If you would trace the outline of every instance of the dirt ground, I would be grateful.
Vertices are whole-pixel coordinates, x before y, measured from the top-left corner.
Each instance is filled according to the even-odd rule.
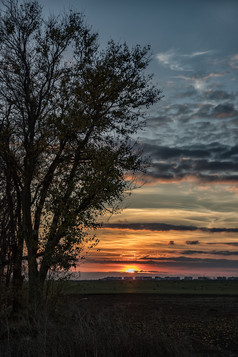
[[[102,294],[98,295],[71,295],[70,298],[82,309],[88,308],[95,315],[103,311],[112,315],[119,316],[132,328],[135,334],[141,329],[148,328],[152,329],[154,333],[163,331],[173,343],[184,341],[190,344],[196,353],[202,356],[238,356],[238,297],[204,296],[168,296],[152,294]]]

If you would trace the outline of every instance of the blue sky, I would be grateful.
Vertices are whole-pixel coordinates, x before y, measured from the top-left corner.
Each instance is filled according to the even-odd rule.
[[[103,47],[111,38],[122,43],[126,41],[130,46],[151,44],[152,58],[148,71],[154,73],[154,80],[163,92],[164,98],[147,112],[147,128],[139,134],[138,139],[143,146],[145,154],[151,157],[152,164],[147,173],[144,186],[136,190],[133,195],[124,202],[125,209],[118,215],[111,218],[106,229],[100,232],[100,252],[92,253],[81,269],[85,271],[121,271],[123,267],[132,264],[145,273],[155,272],[172,273],[176,271],[208,274],[236,274],[238,266],[237,259],[238,232],[229,230],[238,227],[238,139],[238,49],[237,44],[238,22],[238,1],[226,0],[146,0],[85,0],[51,1],[40,1],[46,13],[57,13],[70,9],[84,13],[86,22],[99,34],[99,41]],[[190,241],[199,243],[193,244],[200,249],[191,249]],[[191,226],[196,228],[187,231],[183,226]],[[209,228],[220,228],[220,231],[212,232]],[[135,223],[144,224],[144,227],[135,227]],[[160,223],[169,225],[162,229]],[[158,224],[152,230],[151,224]]]

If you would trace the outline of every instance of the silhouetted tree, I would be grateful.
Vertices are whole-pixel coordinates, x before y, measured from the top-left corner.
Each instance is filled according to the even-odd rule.
[[[15,250],[11,251],[15,280],[20,282],[23,247],[27,252],[30,302],[36,301],[50,268],[57,266],[68,269],[75,262],[86,236],[87,228],[96,228],[96,217],[121,199],[128,186],[125,176],[129,171],[131,176],[142,168],[142,161],[134,146],[131,135],[136,132],[142,123],[144,109],[159,100],[160,93],[151,82],[151,76],[145,75],[144,71],[150,61],[149,48],[137,46],[130,50],[126,44],[118,44],[110,41],[105,49],[100,50],[97,40],[97,35],[86,26],[80,14],[71,12],[60,17],[42,18],[42,8],[37,1],[24,2],[19,4],[17,0],[7,0],[0,21],[0,140],[1,184],[5,187],[1,194],[1,202],[8,201],[9,238],[14,244]],[[2,254],[6,256],[4,249],[4,234],[0,233]],[[0,224],[4,232],[4,214]]]

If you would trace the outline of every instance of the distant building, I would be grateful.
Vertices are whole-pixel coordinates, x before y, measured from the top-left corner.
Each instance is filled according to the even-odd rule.
[[[196,279],[202,281],[209,280],[211,279],[209,277],[201,276],[203,277],[199,277]]]
[[[172,277],[168,276],[164,278],[164,280],[175,281],[176,279],[176,281],[180,280],[180,277],[176,276],[178,277],[174,276],[176,277]]]
[[[163,280],[163,278],[159,276],[155,276],[155,280]]]
[[[107,280],[105,281],[112,280],[122,280],[122,277],[118,277],[110,276],[109,277],[105,277],[101,279],[98,280]]]
[[[154,279],[150,276],[146,276],[142,277],[142,280],[152,280]]]
[[[193,280],[193,277],[189,276],[187,276],[183,278],[185,279],[183,280],[189,281]]]
[[[226,277],[224,276],[219,276],[218,275],[217,280],[226,280]]]
[[[133,280],[133,277],[129,276],[125,276],[124,279],[124,280],[131,281]]]
[[[228,280],[238,280],[238,277],[237,277],[231,276],[233,277],[228,277]]]

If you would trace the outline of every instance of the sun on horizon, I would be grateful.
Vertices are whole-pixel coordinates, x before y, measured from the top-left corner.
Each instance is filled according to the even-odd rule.
[[[134,274],[134,273],[138,272],[138,268],[134,266],[127,266],[127,268],[126,266],[124,270],[123,268],[123,272]]]

